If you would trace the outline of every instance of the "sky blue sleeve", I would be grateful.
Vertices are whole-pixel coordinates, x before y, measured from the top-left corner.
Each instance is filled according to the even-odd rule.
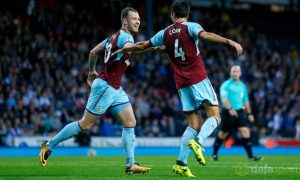
[[[134,40],[132,36],[126,33],[122,32],[121,33],[119,36],[118,40],[117,45],[119,48],[123,48],[124,44],[128,42],[134,43]]]
[[[224,98],[228,99],[228,95],[227,84],[229,84],[225,82],[221,85],[220,90],[220,95],[221,99],[226,99]]]
[[[107,38],[100,43],[104,46],[106,46],[107,42],[108,42],[108,38]]]
[[[248,87],[244,84],[243,83],[244,87],[244,90],[243,103],[245,103],[249,101],[248,93],[247,88]]]
[[[203,31],[204,30],[200,24],[192,22],[190,22],[187,24],[189,33],[194,39],[198,39],[198,36],[199,32]]]
[[[162,30],[160,31],[150,39],[151,44],[154,46],[159,46],[164,45],[164,37],[163,39],[164,35],[164,31],[166,30]]]

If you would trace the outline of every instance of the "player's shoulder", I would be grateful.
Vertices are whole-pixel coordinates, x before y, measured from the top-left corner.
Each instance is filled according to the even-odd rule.
[[[129,33],[125,31],[122,29],[120,29],[119,32],[119,37],[122,37],[120,38],[124,37],[127,38],[125,37],[129,38],[132,38],[133,40],[133,36]]]
[[[166,27],[165,28],[158,31],[156,35],[158,37],[163,37],[167,34],[165,33],[168,32],[168,31],[172,26],[173,25],[170,25]]]
[[[190,22],[186,21],[186,22],[181,23],[189,28],[193,28],[192,29],[194,28],[198,28],[202,26],[198,23],[194,22]]]
[[[201,24],[194,22],[187,21],[182,23],[182,24],[189,26],[196,26]]]
[[[131,34],[127,32],[122,29],[119,31],[118,41],[117,39],[117,44],[119,48],[122,48],[125,43],[129,42],[134,43],[134,39],[132,35]]]

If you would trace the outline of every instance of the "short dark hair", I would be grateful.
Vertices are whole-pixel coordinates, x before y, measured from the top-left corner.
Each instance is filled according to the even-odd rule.
[[[170,12],[174,12],[176,16],[176,17],[181,18],[185,18],[189,17],[190,9],[190,5],[188,1],[184,0],[180,0],[173,2],[170,8]]]
[[[125,18],[129,17],[128,16],[128,14],[131,10],[133,12],[137,12],[137,10],[131,7],[128,7],[124,8],[121,12],[121,21]]]

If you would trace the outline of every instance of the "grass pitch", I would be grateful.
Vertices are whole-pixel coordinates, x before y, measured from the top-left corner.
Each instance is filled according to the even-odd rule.
[[[136,159],[140,164],[154,168],[149,173],[143,174],[125,175],[124,158],[112,156],[104,157],[98,156],[96,157],[50,157],[47,163],[47,167],[43,168],[40,166],[38,158],[0,158],[0,179],[54,179],[58,180],[63,179],[147,179],[151,180],[158,179],[181,179],[184,178],[172,172],[171,168],[177,158],[174,156],[137,156]],[[213,162],[209,156],[206,156],[207,164],[205,167],[198,165],[192,155],[189,159],[189,166],[193,174],[202,179],[250,179],[254,180],[261,179],[300,179],[300,156],[265,156],[265,161],[256,162],[248,161],[245,156],[221,156],[219,162]]]

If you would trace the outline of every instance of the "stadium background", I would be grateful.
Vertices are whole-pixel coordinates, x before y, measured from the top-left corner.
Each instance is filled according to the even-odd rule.
[[[1,1],[0,11],[0,143],[2,156],[12,155],[11,147],[37,146],[42,140],[54,135],[66,124],[81,118],[87,99],[89,91],[86,81],[88,69],[88,52],[99,42],[120,28],[120,10],[128,5],[137,9],[141,17],[141,30],[135,37],[136,42],[147,39],[159,30],[171,24],[167,10],[172,0],[160,1],[152,0],[138,1],[114,0],[110,1],[28,0]],[[247,83],[253,112],[256,119],[255,124],[250,124],[253,143],[259,147],[267,146],[294,146],[292,153],[299,152],[300,126],[300,61],[299,57],[300,41],[300,0],[272,0],[268,1],[250,0],[205,0],[201,1],[191,0],[192,7],[190,20],[201,24],[205,30],[217,33],[240,42],[246,51],[238,58],[232,49],[223,45],[200,43],[200,50],[211,81],[217,92],[221,83],[229,77],[229,67],[234,64],[242,65],[242,80]],[[137,120],[136,133],[139,146],[177,146],[181,136],[187,125],[175,87],[170,62],[165,53],[151,54],[132,56],[131,63],[123,79],[123,87],[130,97]],[[80,146],[111,147],[120,146],[121,125],[108,114],[102,116],[89,132],[77,137],[75,143],[71,139],[65,146]],[[269,153],[267,149],[261,148],[261,153]],[[213,142],[214,133],[207,146]],[[93,137],[98,137],[97,141],[93,143]],[[99,72],[103,66],[99,63]],[[233,139],[239,135],[233,134]],[[99,62],[103,62],[100,56]],[[24,154],[31,156],[35,154]]]

